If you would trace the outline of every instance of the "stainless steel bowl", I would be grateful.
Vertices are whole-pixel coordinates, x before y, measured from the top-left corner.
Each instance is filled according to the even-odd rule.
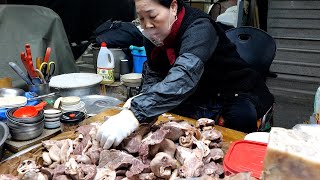
[[[24,90],[16,88],[0,88],[0,97],[7,97],[20,96],[24,96],[25,92]]]
[[[9,134],[9,130],[6,124],[2,122],[0,122],[0,160],[1,160],[3,156],[3,152],[4,144]]]
[[[13,124],[8,121],[8,124],[7,122],[10,132],[12,131],[16,132],[20,132],[33,131],[34,131],[44,126],[44,121],[41,122],[35,126],[29,127],[20,127]]]
[[[44,110],[40,110],[36,116],[27,118],[18,118],[14,117],[13,113],[18,109],[21,107],[17,107],[15,108],[10,109],[6,112],[6,116],[9,120],[14,121],[19,123],[28,124],[34,124],[42,120],[43,120],[44,116]]]
[[[12,139],[13,139],[21,141],[30,140],[40,136],[42,134],[44,126],[44,122],[41,127],[36,129],[32,131],[14,131],[11,129],[10,128],[10,132]]]
[[[44,118],[38,122],[33,124],[29,124],[21,123],[8,119],[7,123],[10,128],[13,127],[11,128],[20,129],[31,129],[37,127],[38,127],[44,122]]]

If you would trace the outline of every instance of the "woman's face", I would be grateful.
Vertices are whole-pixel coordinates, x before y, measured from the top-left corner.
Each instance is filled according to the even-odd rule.
[[[155,36],[156,36],[162,41],[168,36],[171,30],[170,27],[171,23],[175,21],[175,17],[177,14],[177,4],[175,0],[171,3],[171,6],[172,7],[168,8],[160,4],[155,0],[135,0],[136,10],[139,19],[141,24],[141,27],[145,30],[151,30],[154,37]]]

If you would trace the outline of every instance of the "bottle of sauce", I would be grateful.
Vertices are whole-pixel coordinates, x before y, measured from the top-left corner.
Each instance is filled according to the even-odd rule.
[[[112,84],[114,81],[114,69],[115,65],[114,61],[114,57],[112,53],[107,47],[107,46],[106,42],[102,42],[101,45],[100,52],[99,50],[97,61],[97,74],[101,75],[103,78],[101,84]]]

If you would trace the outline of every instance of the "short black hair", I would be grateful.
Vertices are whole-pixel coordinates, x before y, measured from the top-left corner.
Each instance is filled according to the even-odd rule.
[[[153,0],[151,1],[156,1],[160,4],[168,8],[170,8],[170,6],[173,0]],[[180,11],[184,5],[184,0],[175,0],[177,1],[178,9],[177,8],[178,12],[180,12]],[[136,0],[132,0],[134,1]]]
[[[173,0],[155,0],[153,1],[158,1],[159,3],[160,4],[168,8],[170,8],[170,6]],[[176,0],[177,2],[178,7],[178,11],[179,13],[182,8],[184,3],[184,0]]]

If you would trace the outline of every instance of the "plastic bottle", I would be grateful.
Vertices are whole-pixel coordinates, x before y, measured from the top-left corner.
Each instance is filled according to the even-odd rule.
[[[132,56],[133,54],[133,62],[134,68],[133,68],[135,73],[142,73],[144,61],[145,62],[147,59],[145,48],[143,45],[143,47],[139,47],[131,45],[129,48],[131,51]]]
[[[97,74],[101,75],[103,78],[101,84],[112,84],[114,81],[114,69],[115,65],[114,61],[114,57],[111,51],[107,48],[107,44],[104,42],[102,42],[101,45],[100,52],[99,50],[97,61]]]

